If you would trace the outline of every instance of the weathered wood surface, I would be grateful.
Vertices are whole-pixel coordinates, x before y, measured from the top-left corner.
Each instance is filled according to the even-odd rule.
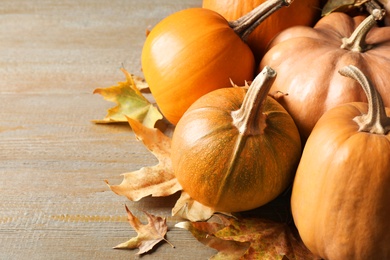
[[[1,0],[0,5],[0,216],[0,259],[138,259],[134,254],[138,251],[115,250],[111,248],[137,234],[127,223],[124,204],[128,205],[135,214],[145,221],[142,210],[167,217],[170,230],[166,237],[177,247],[173,249],[167,243],[163,243],[151,254],[147,255],[141,259],[206,259],[216,253],[195,240],[189,232],[173,227],[178,220],[169,215],[178,195],[165,198],[147,198],[139,202],[132,202],[111,192],[103,181],[107,179],[112,183],[120,183],[124,172],[138,169],[143,166],[156,164],[156,159],[134,137],[128,125],[94,125],[91,120],[104,118],[107,109],[115,104],[104,101],[101,96],[91,94],[95,88],[112,86],[125,78],[120,70],[122,66],[132,73],[140,75],[140,56],[146,30],[171,13],[187,7],[200,6],[201,0],[131,0],[127,1],[115,0],[45,0],[41,1],[21,0]]]

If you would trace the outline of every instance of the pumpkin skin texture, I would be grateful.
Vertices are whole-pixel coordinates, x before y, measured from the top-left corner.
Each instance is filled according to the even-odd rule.
[[[247,42],[255,54],[255,57],[260,57],[263,55],[268,44],[275,36],[283,30],[292,26],[301,25],[312,26],[320,18],[321,10],[321,1],[317,0],[294,0],[288,8],[284,8],[273,14],[255,29],[248,38]],[[249,12],[257,6],[266,1],[267,0],[203,0],[202,7],[213,10],[223,15],[228,20],[234,20]]]
[[[244,99],[248,95],[246,89],[239,87],[215,90],[199,98],[186,112],[177,125],[172,138],[172,163],[175,174],[184,191],[197,201],[218,211],[225,212],[235,212],[253,209],[265,204],[278,196],[291,184],[295,170],[301,154],[301,145],[298,131],[293,121],[284,108],[273,99],[266,95],[261,110],[255,109],[256,113],[251,115],[250,123],[254,125],[246,130],[242,130],[232,116],[236,111],[240,111],[245,103]]]
[[[317,123],[307,141],[297,171],[292,188],[291,207],[294,221],[304,244],[315,254],[325,259],[337,260],[352,259],[356,260],[381,259],[390,259],[390,167],[390,119],[387,119],[387,132],[380,134],[360,131],[355,118],[367,114],[368,108],[367,103],[359,102],[352,102],[335,107],[326,112]],[[385,109],[388,118],[390,115],[390,109]]]
[[[142,52],[141,62],[144,76],[157,103],[162,113],[171,123],[176,124],[182,115],[195,100],[207,93],[218,88],[231,86],[230,79],[237,84],[243,84],[247,80],[253,80],[255,67],[253,52],[229,26],[227,21],[220,15],[212,11],[200,8],[190,8],[173,14],[167,17],[155,26],[147,37]]]
[[[365,75],[371,79],[383,97],[386,106],[390,106],[390,95],[388,95],[388,86],[382,83],[389,81],[389,72],[386,68],[390,68],[390,27],[373,27],[365,37],[366,44],[371,44],[371,48],[363,51],[346,49],[341,48],[344,38],[349,38],[366,17],[362,16],[351,17],[346,14],[334,12],[321,19],[313,28],[300,26],[289,28],[278,35],[271,43],[268,51],[261,61],[260,69],[265,65],[273,67],[279,74],[271,88],[270,92],[286,109],[294,119],[301,134],[301,139],[305,142],[315,124],[324,112],[340,104],[359,101],[366,102],[367,100],[359,84],[349,78],[343,77],[336,72],[345,65],[354,65],[362,69]]]

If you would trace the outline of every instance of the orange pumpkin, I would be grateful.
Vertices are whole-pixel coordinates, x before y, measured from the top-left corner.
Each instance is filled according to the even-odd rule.
[[[255,54],[255,57],[259,58],[263,55],[268,43],[279,33],[286,28],[297,25],[303,25],[312,26],[320,18],[321,10],[321,0],[294,0],[288,8],[283,9],[273,14],[254,30],[248,38],[247,42]],[[223,15],[228,20],[233,20],[237,19],[268,0],[203,0],[202,5],[204,7],[215,11]]]
[[[381,97],[372,84],[360,70],[353,66],[348,66],[339,71],[344,75],[350,77],[361,83],[368,96],[368,103],[358,102],[344,104],[327,111],[317,123],[307,141],[297,171],[293,185],[291,203],[293,218],[303,242],[313,253],[325,259],[339,260],[352,259],[356,260],[377,259],[390,259],[390,137],[390,109],[384,107]],[[389,82],[380,82],[387,87]]]
[[[292,119],[279,103],[267,95],[270,86],[276,73],[270,68],[266,67],[255,79],[247,91],[239,87],[218,89],[199,98],[186,112],[177,125],[173,134],[171,155],[173,168],[177,179],[183,188],[193,199],[218,211],[227,212],[236,212],[256,208],[274,199],[280,194],[291,184],[297,164],[301,154],[301,144],[298,131]]]
[[[388,68],[390,67],[390,27],[376,27],[376,19],[382,18],[382,12],[378,9],[375,15],[351,17],[343,13],[331,13],[320,20],[314,28],[298,26],[287,29],[278,35],[272,42],[269,50],[261,61],[260,68],[268,65],[277,70],[279,75],[271,88],[270,92],[286,109],[294,119],[300,131],[302,140],[306,140],[315,124],[324,112],[337,105],[354,101],[366,101],[365,95],[358,83],[348,78],[343,77],[336,72],[341,68],[350,64],[359,67],[377,86],[384,99],[385,105],[390,106],[390,95],[388,95],[389,87],[382,83],[390,80]]]
[[[157,104],[164,115],[171,123],[176,124],[183,114],[193,102],[203,95],[218,88],[231,86],[230,79],[237,84],[242,84],[253,79],[255,70],[254,54],[241,38],[246,32],[256,26],[258,20],[264,18],[277,9],[283,6],[285,2],[281,0],[273,0],[266,3],[246,16],[242,20],[230,23],[218,13],[204,8],[192,8],[180,11],[165,18],[153,28],[147,38],[143,48],[141,57],[143,73]]]

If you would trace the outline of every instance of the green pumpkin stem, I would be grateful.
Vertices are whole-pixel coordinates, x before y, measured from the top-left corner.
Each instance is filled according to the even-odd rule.
[[[374,9],[371,13],[366,19],[362,21],[349,38],[343,38],[341,48],[352,51],[361,53],[366,51],[372,48],[372,45],[366,44],[366,37],[369,32],[377,23],[377,21],[383,19],[385,13],[385,9]]]
[[[276,73],[273,69],[268,66],[266,66],[256,77],[249,87],[243,102],[241,106],[238,110],[232,112],[233,123],[237,128],[242,135],[249,135],[262,134],[266,125],[266,115],[262,113],[264,104],[265,104],[268,94],[276,75]]]
[[[356,66],[350,65],[339,70],[339,73],[344,76],[351,78],[357,81],[362,87],[367,97],[368,101],[368,113],[358,116],[353,119],[359,126],[359,132],[367,132],[375,134],[379,134],[383,135],[388,133],[390,130],[390,117],[387,117],[385,107],[383,103],[382,97],[366,76]]]
[[[284,6],[289,6],[294,0],[267,0],[248,13],[234,21],[229,22],[230,27],[240,36],[243,41],[246,41],[248,37],[258,25],[264,21],[268,17],[279,9]]]

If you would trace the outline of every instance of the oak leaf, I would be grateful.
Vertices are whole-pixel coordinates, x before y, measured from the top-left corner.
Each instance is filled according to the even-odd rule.
[[[118,245],[113,248],[116,249],[132,249],[139,248],[137,255],[143,254],[150,250],[157,244],[161,241],[165,241],[169,243],[173,248],[174,246],[170,242],[165,239],[165,234],[167,233],[168,229],[166,222],[166,219],[158,216],[155,216],[144,211],[148,221],[146,225],[141,223],[141,222],[138,218],[134,216],[127,206],[125,206],[127,213],[129,224],[134,228],[138,235],[125,242]]]
[[[287,224],[259,218],[226,218],[220,215],[221,223],[211,222],[180,222],[175,226],[187,229],[201,242],[206,245],[219,251],[212,259],[261,259],[265,260],[270,259],[300,259],[304,260],[315,259],[320,259],[312,254],[304,245],[294,227],[287,225]]]
[[[159,111],[139,90],[147,88],[147,83],[140,78],[132,75],[124,69],[121,69],[126,78],[126,82],[119,82],[118,85],[105,88],[96,88],[93,93],[102,95],[104,99],[111,101],[117,104],[116,106],[109,109],[105,118],[101,120],[94,120],[95,123],[108,123],[127,122],[127,117],[128,117],[143,123],[145,126],[153,128],[157,121],[163,118],[162,114]]]
[[[149,195],[156,197],[168,196],[173,194],[182,189],[173,172],[170,155],[171,149],[171,139],[156,128],[149,128],[143,125],[139,122],[128,117],[128,121],[137,139],[142,141],[145,146],[158,160],[158,164],[153,166],[143,167],[139,170],[122,174],[124,178],[120,185],[109,185],[108,181],[106,181],[112,191],[119,195],[127,197],[130,201],[137,201]]]

